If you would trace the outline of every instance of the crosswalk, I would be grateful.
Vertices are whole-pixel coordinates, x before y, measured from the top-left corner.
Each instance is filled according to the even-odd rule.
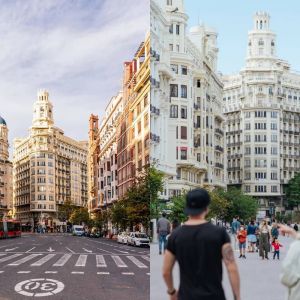
[[[46,253],[0,253],[0,274],[5,273],[7,268],[13,269],[17,269],[17,267],[22,267],[22,270],[17,270],[17,273],[22,274],[26,274],[39,267],[47,267],[47,269],[57,267],[59,269],[44,271],[48,274],[55,274],[64,267],[70,268],[72,274],[84,274],[84,269],[88,264],[89,267],[93,266],[104,271],[96,273],[100,275],[107,275],[111,273],[103,269],[124,270],[123,275],[134,275],[134,268],[138,270],[149,269],[150,257],[146,255],[141,255],[137,256],[131,255],[88,254],[58,253],[44,254]],[[26,265],[27,270],[24,269]]]

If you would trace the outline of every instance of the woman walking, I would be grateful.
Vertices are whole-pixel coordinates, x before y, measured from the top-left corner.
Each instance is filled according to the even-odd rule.
[[[259,253],[263,260],[266,259],[268,260],[268,253],[270,249],[270,237],[269,228],[267,223],[264,219],[260,228],[259,243]]]

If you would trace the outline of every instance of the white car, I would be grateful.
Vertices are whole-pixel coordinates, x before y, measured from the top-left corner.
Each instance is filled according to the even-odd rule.
[[[127,242],[128,234],[126,232],[122,232],[120,233],[119,233],[117,237],[117,241],[118,243],[127,244]]]
[[[78,236],[83,236],[84,234],[84,227],[80,225],[73,225],[72,232],[73,235]]]
[[[138,246],[145,246],[150,247],[150,240],[148,236],[144,233],[136,232],[131,232],[128,236],[127,240],[127,244],[129,245]]]

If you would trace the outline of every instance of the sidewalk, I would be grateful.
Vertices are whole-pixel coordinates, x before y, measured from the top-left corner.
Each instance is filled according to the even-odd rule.
[[[241,282],[241,298],[244,300],[284,300],[287,291],[285,287],[281,285],[279,278],[281,269],[281,262],[283,259],[292,240],[285,237],[280,237],[280,242],[285,246],[281,248],[281,261],[275,260],[272,259],[272,253],[270,253],[270,261],[264,260],[263,262],[259,257],[257,253],[250,253],[246,254],[247,259],[238,259],[238,251],[234,251],[240,272]],[[166,293],[166,287],[163,281],[161,273],[162,267],[163,255],[158,255],[158,244],[152,244],[150,251],[151,259],[150,300],[164,300],[168,299]],[[227,299],[229,300],[233,298],[229,281],[225,267],[223,265],[223,285]],[[176,263],[174,280],[176,288],[178,287],[179,277],[177,264]]]

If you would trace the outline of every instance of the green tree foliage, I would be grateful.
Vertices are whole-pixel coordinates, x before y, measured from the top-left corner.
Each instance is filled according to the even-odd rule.
[[[225,220],[226,218],[231,204],[225,196],[224,198],[224,193],[222,189],[213,189],[215,190],[209,192],[211,198],[211,202],[209,208],[209,210],[208,219],[215,218],[221,220]]]
[[[84,207],[82,207],[77,209],[72,212],[70,218],[70,222],[75,225],[80,225],[83,223],[90,225],[90,220],[89,216],[88,209]]]
[[[300,173],[298,173],[290,180],[286,189],[286,195],[288,203],[291,207],[297,207],[299,210],[300,200]]]
[[[115,224],[118,230],[122,230],[122,231],[126,230],[127,227],[129,223],[126,206],[126,201],[122,200],[120,200],[113,204],[112,208],[111,209],[111,220],[113,224]]]
[[[172,198],[170,206],[171,213],[170,214],[170,219],[173,220],[177,220],[181,223],[187,220],[187,217],[184,212],[185,204],[186,200],[186,195],[184,192],[183,194]]]
[[[74,206],[70,200],[66,200],[63,204],[58,206],[58,219],[61,221],[66,222],[64,221],[69,221],[70,217],[74,210],[78,209],[77,208],[75,205]]]

